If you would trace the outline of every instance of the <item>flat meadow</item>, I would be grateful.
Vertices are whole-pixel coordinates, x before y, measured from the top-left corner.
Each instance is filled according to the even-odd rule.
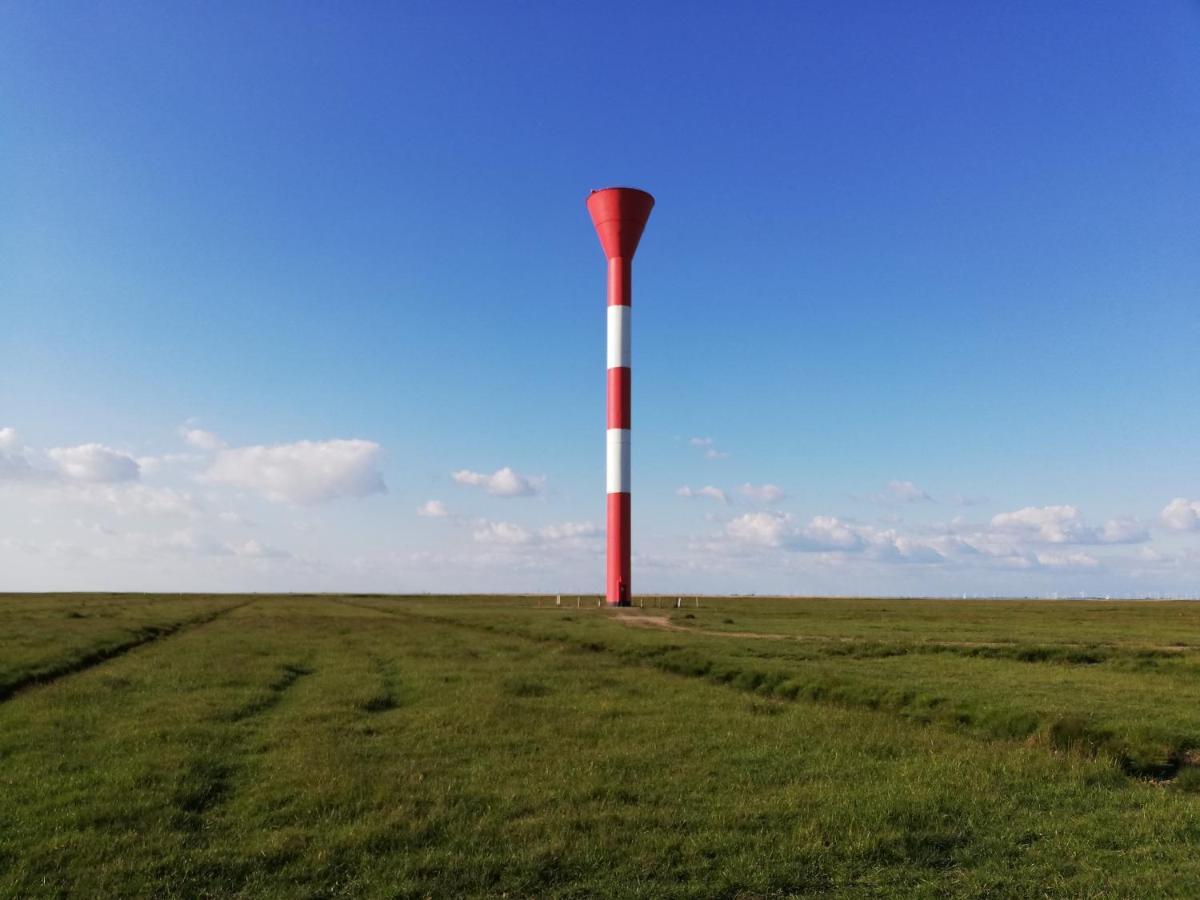
[[[654,599],[622,611],[597,608],[596,597],[471,596],[42,594],[0,596],[0,897],[788,897],[792,896],[1191,897],[1200,895],[1200,603],[738,598]]]

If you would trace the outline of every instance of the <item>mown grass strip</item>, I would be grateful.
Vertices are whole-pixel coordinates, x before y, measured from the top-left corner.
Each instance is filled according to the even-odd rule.
[[[19,694],[33,688],[46,685],[68,676],[79,673],[121,656],[147,644],[158,641],[182,631],[209,623],[254,601],[252,599],[213,611],[208,611],[198,616],[163,625],[149,625],[138,628],[119,640],[97,646],[83,648],[77,653],[67,657],[49,661],[32,669],[0,682],[0,703],[10,700]]]

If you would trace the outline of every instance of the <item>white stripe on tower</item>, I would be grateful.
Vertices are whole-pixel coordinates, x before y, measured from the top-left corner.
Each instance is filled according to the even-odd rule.
[[[613,305],[607,307],[607,368],[626,367],[631,366],[631,307],[627,305]]]
[[[631,474],[631,429],[612,428],[607,430],[606,467],[606,490],[608,494],[630,492]]]

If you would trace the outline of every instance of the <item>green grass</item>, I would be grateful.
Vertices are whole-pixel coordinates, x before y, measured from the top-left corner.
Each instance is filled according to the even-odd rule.
[[[1190,690],[1200,675],[1200,605],[839,600],[710,599],[698,609],[639,608],[640,624],[586,602],[556,610],[543,598],[62,596],[0,597],[0,774],[0,896],[309,897],[538,896],[1195,896],[1200,892],[1200,768],[1200,715]]]
[[[71,595],[69,599],[43,594],[8,601],[0,611],[0,702],[26,687],[81,670],[193,623],[210,620],[244,601],[226,597],[182,596],[170,599],[142,596],[98,595]]]

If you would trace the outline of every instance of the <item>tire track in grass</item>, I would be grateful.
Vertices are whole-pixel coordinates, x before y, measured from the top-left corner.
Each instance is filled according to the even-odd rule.
[[[179,782],[172,796],[173,826],[187,834],[202,835],[227,803],[256,778],[255,772],[264,762],[250,749],[276,715],[286,715],[281,706],[298,702],[292,698],[292,692],[311,676],[319,676],[325,671],[311,652],[279,662],[276,677],[256,696],[219,716],[219,720],[226,729],[224,738],[193,755],[182,769]],[[398,709],[408,702],[403,685],[391,661],[374,652],[361,653],[343,643],[338,649],[339,653],[368,660],[370,673],[377,679],[373,689],[351,705],[357,712],[369,716]],[[251,874],[233,865],[232,869],[237,879],[246,880]]]
[[[221,739],[197,750],[181,768],[179,781],[171,795],[172,826],[193,841],[202,842],[227,805],[235,800],[241,791],[261,778],[260,768],[266,763],[254,748],[276,716],[284,716],[298,703],[304,706],[305,698],[295,698],[294,691],[328,673],[315,650],[297,655],[290,654],[276,663],[276,676],[253,697],[216,717],[224,731]],[[381,655],[342,643],[337,648],[339,654],[368,661],[368,670],[376,681],[372,688],[350,705],[364,717],[385,713],[403,707],[409,700],[393,663]],[[233,861],[225,868],[233,882],[247,882],[254,873],[241,862]],[[292,851],[275,851],[277,859],[292,858]],[[333,674],[336,683],[336,662]]]
[[[304,661],[282,662],[274,680],[266,684],[262,693],[223,715],[220,719],[229,730],[222,739],[194,753],[181,768],[176,785],[171,792],[170,801],[173,811],[170,821],[173,829],[190,834],[201,834],[215,811],[235,794],[247,767],[244,749],[250,736],[259,732],[262,727],[261,719],[274,711],[301,679],[316,673],[318,669]],[[235,747],[244,752],[230,752]]]
[[[50,664],[0,684],[0,703],[6,702],[32,689],[49,685],[71,675],[80,673],[122,656],[138,648],[206,624],[255,602],[256,597],[243,602],[166,625],[153,625],[140,627],[128,637],[113,643],[85,650],[79,654]]]
[[[724,685],[765,700],[780,702],[801,700],[846,708],[869,709],[890,714],[916,725],[949,725],[985,740],[1017,740],[1055,752],[1075,753],[1089,757],[1108,756],[1132,780],[1155,784],[1167,783],[1200,763],[1194,737],[1172,746],[1148,750],[1137,746],[1131,736],[1121,734],[1077,714],[1042,719],[1033,714],[1016,727],[976,720],[972,712],[941,701],[921,708],[918,691],[872,691],[849,681],[805,680],[779,672],[767,672],[705,659],[679,646],[668,646],[641,651],[613,646],[594,636],[586,639],[550,634],[540,635],[494,625],[469,622],[446,616],[362,604],[339,599],[340,603],[402,618],[408,617],[493,634],[515,637],[538,643],[551,643],[583,651],[610,653],[626,661],[662,672]]]
[[[903,641],[888,641],[874,638],[816,634],[805,634],[718,630],[680,624],[668,616],[618,610],[613,619],[621,624],[637,628],[698,635],[706,637],[768,641],[786,641],[818,647],[829,656],[838,656],[882,658],[899,656],[944,654],[966,657],[1079,666],[1099,665],[1108,662],[1135,662],[1148,668],[1163,660],[1181,659],[1189,648],[1181,645],[1112,647],[1093,642],[1059,640],[1047,643],[1012,640],[972,641],[927,639]]]
[[[382,713],[398,708],[402,703],[398,682],[393,665],[378,654],[371,653],[370,657],[372,670],[379,680],[378,689],[366,700],[360,704],[360,710],[369,713]]]
[[[253,699],[230,714],[229,720],[235,722],[243,721],[270,711],[282,701],[285,695],[296,683],[299,679],[313,674],[316,670],[305,662],[290,662],[283,665],[277,678],[266,687],[266,691],[260,696]]]

